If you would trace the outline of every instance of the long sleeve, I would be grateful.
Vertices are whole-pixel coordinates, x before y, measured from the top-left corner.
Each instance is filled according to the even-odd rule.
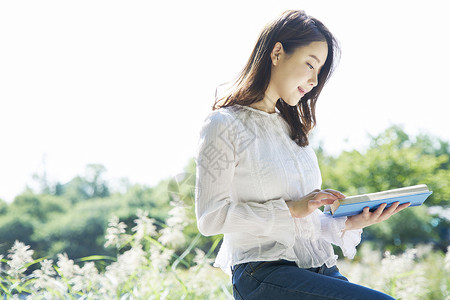
[[[198,229],[204,235],[208,236],[229,233],[246,233],[258,236],[268,236],[285,245],[292,245],[294,241],[294,221],[283,198],[269,199],[262,201],[240,201],[231,198],[233,179],[236,168],[239,164],[239,143],[244,139],[244,135],[237,126],[238,122],[232,115],[216,111],[209,114],[201,128],[196,160],[196,213]]]
[[[361,239],[362,229],[344,231],[347,217],[333,218],[331,215],[320,212],[321,230],[321,234],[323,238],[329,242],[339,246],[342,250],[345,257],[352,258],[356,255],[356,246],[360,243]]]

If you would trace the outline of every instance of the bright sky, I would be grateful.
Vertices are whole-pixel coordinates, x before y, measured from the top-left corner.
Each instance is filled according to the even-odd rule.
[[[448,37],[450,22],[446,1],[317,1],[113,1],[79,0],[75,1],[1,1],[0,7],[0,198],[10,201],[23,190],[26,184],[33,185],[32,174],[43,171],[44,165],[50,180],[64,182],[84,173],[85,166],[90,163],[101,163],[107,168],[107,177],[113,181],[126,176],[133,183],[151,185],[180,173],[195,153],[200,127],[213,102],[216,87],[234,78],[244,65],[263,26],[286,9],[301,9],[325,23],[342,44],[342,57],[339,67],[322,94],[318,104],[318,126],[314,141],[321,141],[328,152],[334,154],[346,149],[362,149],[367,143],[367,133],[377,134],[392,124],[402,124],[407,132],[413,135],[421,131],[450,141],[449,94],[450,47]]]

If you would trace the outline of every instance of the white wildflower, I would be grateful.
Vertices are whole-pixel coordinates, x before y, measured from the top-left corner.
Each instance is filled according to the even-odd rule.
[[[385,282],[389,282],[393,290],[391,291],[398,297],[404,299],[415,299],[413,298],[407,298],[414,294],[419,299],[426,291],[426,283],[425,272],[422,266],[414,262],[418,251],[415,249],[409,249],[397,257],[388,253],[387,253],[385,258],[381,260],[381,273],[384,278],[380,278]]]
[[[117,299],[116,290],[118,283],[112,276],[107,273],[104,273],[103,276],[99,276],[98,286],[98,290],[96,292],[100,295],[102,295],[102,299]]]
[[[127,226],[124,222],[119,222],[119,218],[117,216],[113,216],[109,221],[108,227],[106,231],[106,237],[105,235],[106,242],[104,246],[104,247],[108,247],[112,245],[116,247],[116,248],[120,248],[124,242],[128,239],[129,236],[125,234],[125,230]]]
[[[77,292],[81,291],[85,291],[87,290],[89,286],[93,286],[97,281],[98,283],[98,271],[95,266],[96,265],[92,262],[87,262],[81,268],[77,268],[77,272],[70,282],[72,285],[72,290]]]
[[[346,265],[348,269],[347,270],[343,269],[341,273],[345,276],[347,277],[348,276],[351,281],[357,283],[363,284],[364,280],[371,277],[372,273],[372,269],[367,267],[369,265],[364,265],[361,263],[356,263],[351,264],[347,263]]]
[[[95,285],[100,281],[98,271],[95,267],[95,264],[92,262],[87,262],[81,267],[75,264],[74,261],[69,259],[66,253],[62,254],[58,254],[58,260],[57,264],[60,272],[62,276],[67,282],[71,286],[71,290],[78,292],[86,292],[88,288]]]
[[[189,285],[197,296],[210,295],[214,295],[214,294],[220,286],[219,278],[211,275],[214,268],[209,265],[198,265],[189,269],[191,274],[192,274],[189,279]]]
[[[166,227],[160,231],[161,235],[158,240],[164,245],[169,245],[175,248],[182,246],[185,242],[185,237],[183,233],[179,228],[175,227]]]
[[[33,261],[32,256],[34,252],[33,250],[29,250],[30,246],[26,245],[23,243],[16,240],[12,247],[9,251],[8,257],[10,260],[6,263],[10,266],[10,270],[8,270],[8,274],[14,277],[20,276],[26,269],[24,266],[29,263]]]
[[[194,261],[196,265],[190,268],[189,272],[191,275],[189,281],[189,286],[191,286],[197,296],[206,295],[213,295],[220,285],[220,282],[213,282],[218,280],[214,278],[210,275],[212,274],[214,268],[210,264],[213,260],[206,257],[205,252],[200,249],[196,248],[195,250],[196,254]]]
[[[183,231],[184,227],[189,224],[189,219],[187,215],[186,207],[183,207],[181,203],[172,201],[171,205],[176,206],[168,212],[169,217],[166,221],[167,227],[161,230],[161,235],[158,240],[164,245],[169,245],[175,248],[182,246],[185,242],[185,237],[182,231]]]
[[[358,252],[359,251],[361,255],[362,263],[372,266],[378,266],[381,259],[382,259],[380,251],[375,250],[367,243],[363,243],[359,248]]]
[[[174,207],[169,212],[169,218],[167,218],[166,223],[169,227],[180,227],[184,228],[186,226],[190,223],[190,221],[187,214],[187,208],[182,205],[184,204],[181,203],[172,201],[171,203]]]
[[[56,275],[56,272],[54,268],[53,267],[53,260],[50,260],[46,259],[40,262],[41,266],[41,270],[43,273],[44,274],[48,276]]]
[[[81,270],[81,275],[85,280],[85,290],[89,287],[98,287],[102,276],[99,273],[96,267],[95,266],[94,262],[88,262],[86,263],[85,263]]]
[[[392,277],[396,277],[400,274],[407,272],[414,263],[414,258],[416,253],[416,249],[409,249],[399,256],[392,255],[388,250],[385,254],[385,258],[382,259],[381,264],[383,272],[388,276]]]
[[[58,259],[57,265],[63,277],[69,280],[73,278],[79,271],[80,267],[78,265],[74,264],[73,260],[69,259],[67,253],[63,253],[65,254],[59,254],[57,255]]]
[[[143,239],[145,235],[154,236],[157,234],[156,227],[154,224],[155,220],[151,218],[148,217],[148,212],[138,209],[137,214],[138,219],[134,220],[136,224],[136,226],[132,228],[132,232],[136,232],[135,239],[135,241],[138,243]]]
[[[86,262],[81,269],[81,274],[84,276],[92,278],[98,276],[98,271],[95,266],[94,262]]]
[[[193,260],[197,265],[208,264],[212,263],[214,260],[215,259],[208,258],[206,257],[205,252],[200,249],[196,248],[195,249],[196,255]]]
[[[429,273],[429,271],[435,269],[443,264],[444,257],[437,256],[443,260],[435,260],[436,256],[432,253],[427,253],[432,250],[427,246],[418,246],[416,250],[411,249],[406,251],[402,254],[396,256],[386,251],[385,257],[377,263],[367,264],[366,256],[370,253],[364,253],[365,244],[358,251],[363,250],[362,261],[352,263],[348,260],[344,260],[340,261],[339,266],[341,273],[347,276],[351,282],[363,285],[389,294],[397,299],[425,299],[430,292],[430,288],[436,284],[435,280],[443,280],[439,287],[443,293],[443,299],[448,299],[447,285],[446,278],[441,278],[440,271]],[[448,253],[448,260],[450,263],[450,254]]]
[[[188,224],[187,214],[186,213],[186,209],[182,207],[174,207],[169,211],[169,215],[170,217],[166,220],[166,224],[169,226],[186,225]]]
[[[137,272],[142,265],[146,263],[145,253],[142,248],[142,245],[138,245],[125,252],[118,257],[117,261],[106,267],[106,271],[105,274],[114,286],[116,286],[128,280],[128,277]]]
[[[53,261],[45,259],[45,260],[40,262],[42,268],[37,270],[33,271],[33,274],[36,279],[34,282],[34,286],[37,290],[44,289],[48,289],[57,291],[61,292],[65,292],[66,289],[62,283],[57,279],[53,277],[57,273],[53,267]]]
[[[84,281],[82,277],[80,276],[74,276],[69,282],[74,292],[78,292],[83,290],[85,286],[84,285]]]
[[[427,256],[432,253],[433,249],[433,245],[429,244],[420,244],[415,247],[416,251],[416,257],[418,258],[422,258],[426,256]]]
[[[156,247],[152,247],[150,250],[150,259],[152,264],[156,269],[161,271],[166,269],[169,264],[172,257],[175,251],[171,249],[167,249],[167,248],[162,251]]]

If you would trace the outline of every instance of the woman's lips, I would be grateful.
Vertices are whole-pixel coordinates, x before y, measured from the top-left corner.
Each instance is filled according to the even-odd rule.
[[[304,96],[306,93],[304,90],[299,87],[298,88],[298,89],[302,96]]]

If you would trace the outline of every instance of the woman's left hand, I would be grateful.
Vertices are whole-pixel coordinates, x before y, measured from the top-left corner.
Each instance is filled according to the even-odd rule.
[[[359,229],[387,220],[388,218],[404,209],[410,205],[410,203],[405,203],[400,206],[398,201],[392,204],[389,208],[385,209],[387,205],[386,203],[381,204],[374,212],[370,212],[369,207],[365,207],[362,213],[352,216],[348,217],[346,222],[344,231],[348,230]]]

